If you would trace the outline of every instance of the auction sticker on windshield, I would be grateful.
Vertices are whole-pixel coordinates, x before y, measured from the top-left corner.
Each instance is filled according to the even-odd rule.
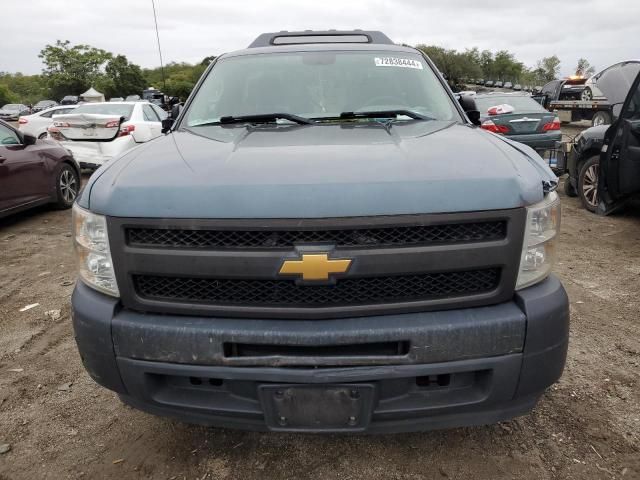
[[[409,68],[419,69],[423,69],[422,63],[416,60],[404,58],[390,57],[375,57],[374,60],[376,66],[383,66]]]

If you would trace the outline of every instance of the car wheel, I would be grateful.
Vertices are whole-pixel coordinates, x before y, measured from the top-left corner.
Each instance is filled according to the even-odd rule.
[[[580,97],[582,101],[589,101],[593,100],[593,94],[592,90],[588,87],[586,87],[581,93],[581,97]]]
[[[564,193],[569,197],[575,197],[577,196],[577,192],[574,186],[571,184],[569,175],[564,178]]]
[[[595,113],[592,119],[592,126],[606,125],[611,123],[611,117],[609,113],[604,111],[600,111]]]
[[[41,134],[38,137],[38,139],[42,140],[46,139],[48,134],[46,133],[48,132],[45,132]]]
[[[78,195],[80,188],[80,179],[78,174],[74,168],[67,164],[63,164],[56,177],[56,208],[63,209],[70,208]]]
[[[578,181],[578,195],[584,207],[591,212],[595,212],[598,204],[598,185],[599,163],[599,156],[593,156],[584,162],[580,170]]]

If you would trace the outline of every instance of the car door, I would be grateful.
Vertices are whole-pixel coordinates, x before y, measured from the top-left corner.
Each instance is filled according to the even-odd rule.
[[[640,193],[640,73],[636,78],[625,100],[619,117],[606,132],[600,160],[600,170],[598,182],[599,203],[598,212],[605,214],[609,213],[630,195]]]
[[[144,104],[142,108],[143,110],[143,117],[145,122],[148,126],[150,130],[152,139],[157,137],[161,135],[162,128],[160,119],[155,111],[150,104]]]
[[[0,210],[5,210],[47,197],[49,193],[47,181],[48,177],[45,165],[45,160],[33,147],[23,145],[20,135],[13,129],[5,124],[0,123]]]

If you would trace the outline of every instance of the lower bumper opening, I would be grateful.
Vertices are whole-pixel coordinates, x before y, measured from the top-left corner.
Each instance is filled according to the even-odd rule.
[[[355,357],[378,356],[404,356],[408,354],[410,345],[408,341],[397,341],[393,342],[382,342],[355,344],[349,344],[318,346],[296,345],[249,344],[245,343],[224,343],[224,357],[229,358],[250,357],[254,358],[269,357]]]
[[[416,429],[416,424],[437,425],[443,416],[453,415],[444,426],[454,425],[460,413],[462,424],[474,424],[473,413],[478,413],[478,423],[484,423],[483,411],[497,416],[509,410],[502,407],[494,412],[491,407],[513,401],[521,363],[521,354],[500,357],[438,364],[371,367],[349,367],[318,369],[296,368],[262,368],[214,367],[168,364],[119,358],[118,363],[128,393],[126,401],[140,409],[196,423],[260,430],[301,431],[387,431]],[[338,409],[337,405],[344,405],[344,413],[335,412],[330,422],[320,413],[327,409]],[[353,391],[366,392],[366,401],[354,401]],[[315,403],[326,401],[326,406],[306,403],[310,397]],[[305,410],[310,416],[305,420]]]

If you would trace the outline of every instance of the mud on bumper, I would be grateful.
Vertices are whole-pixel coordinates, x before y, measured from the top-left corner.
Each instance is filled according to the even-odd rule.
[[[552,276],[539,284],[516,293],[512,302],[480,308],[331,320],[267,320],[148,315],[120,309],[119,302],[78,283],[73,296],[73,317],[76,339],[85,368],[96,382],[118,393],[126,403],[148,412],[200,424],[256,430],[386,432],[409,431],[492,423],[523,414],[532,409],[542,392],[560,377],[566,359],[569,315],[568,300],[560,282]],[[301,413],[310,400],[319,406]],[[305,416],[316,418],[317,422],[305,422]]]

